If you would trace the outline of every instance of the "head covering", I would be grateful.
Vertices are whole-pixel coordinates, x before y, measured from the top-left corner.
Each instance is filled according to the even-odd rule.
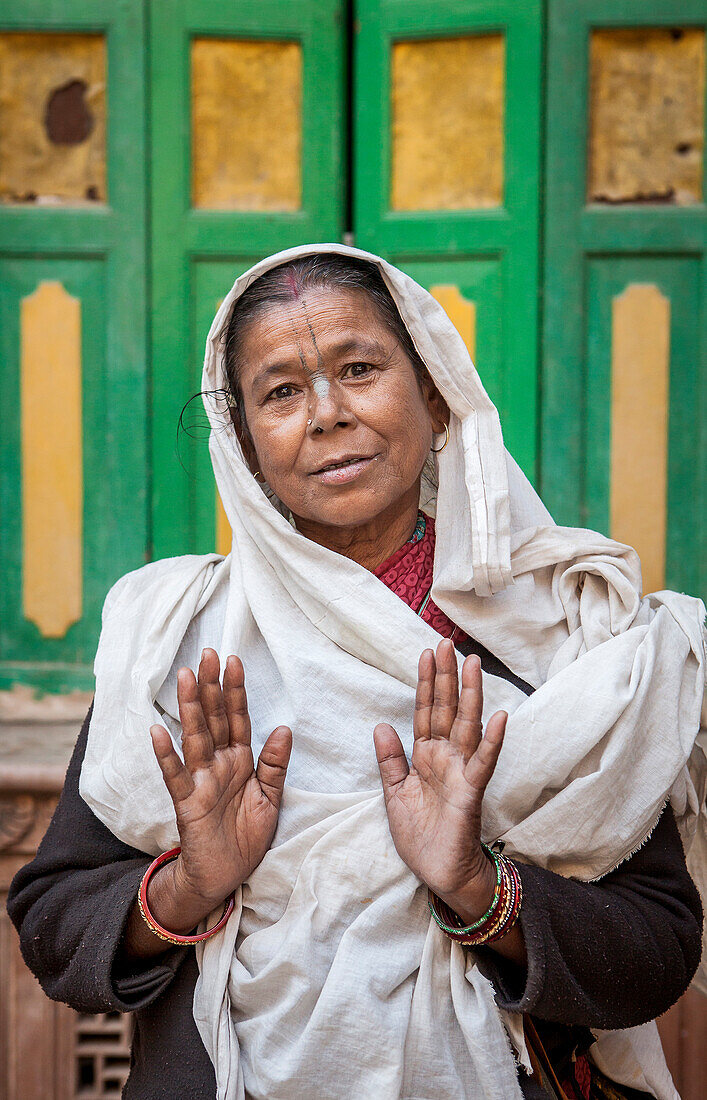
[[[502,706],[510,715],[504,749],[484,802],[484,839],[504,841],[507,854],[589,881],[608,873],[645,841],[670,797],[687,840],[693,831],[698,796],[687,766],[698,730],[705,686],[704,605],[698,600],[666,591],[641,599],[640,563],[634,551],[591,531],[557,527],[503,445],[498,416],[453,325],[430,293],[380,257],[340,244],[312,244],[269,256],[239,277],[223,302],[207,339],[203,381],[215,478],[234,536],[231,556],[189,556],[153,563],[119,580],[107,597],[96,663],[96,697],[80,791],[99,818],[122,840],[151,853],[178,843],[173,808],[149,745],[149,724],[166,720],[178,743],[175,668],[194,663],[205,644],[243,657],[256,755],[273,726],[285,722],[293,728],[294,748],[274,845],[241,891],[239,908],[224,932],[202,946],[194,1015],[216,1069],[219,1098],[302,1096],[452,1096],[520,1097],[514,1067],[491,989],[475,961],[430,924],[422,886],[397,856],[388,831],[371,734],[381,719],[394,725],[409,753],[418,656],[439,637],[370,571],[299,535],[252,477],[223,404],[210,393],[225,386],[221,331],[234,302],[260,274],[291,259],[322,252],[357,257],[377,265],[419,353],[451,411],[449,445],[438,456],[433,600],[447,616],[537,690],[531,697],[491,674],[484,677],[485,716]],[[608,1071],[661,1097],[675,1097],[653,1026],[612,1035]]]

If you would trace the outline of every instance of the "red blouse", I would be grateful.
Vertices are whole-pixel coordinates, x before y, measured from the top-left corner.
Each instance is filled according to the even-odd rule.
[[[451,638],[457,645],[466,638],[465,633],[450,620],[428,596],[432,584],[435,543],[435,520],[420,511],[417,525],[413,537],[375,569],[374,574],[388,587],[414,610],[443,637]]]

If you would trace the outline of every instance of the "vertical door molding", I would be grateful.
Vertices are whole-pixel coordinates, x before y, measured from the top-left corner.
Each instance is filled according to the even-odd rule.
[[[521,4],[506,0],[440,0],[432,6],[424,0],[356,0],[354,96],[354,229],[356,244],[387,256],[425,286],[451,286],[474,307],[479,372],[500,413],[506,444],[527,473],[534,478],[536,461],[541,82],[543,7],[539,0]]]

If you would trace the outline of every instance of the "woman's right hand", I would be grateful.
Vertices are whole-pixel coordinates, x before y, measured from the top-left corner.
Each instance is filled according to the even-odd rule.
[[[275,831],[292,743],[291,729],[280,725],[267,738],[255,768],[242,662],[235,656],[228,656],[221,688],[219,659],[215,649],[204,649],[197,677],[186,667],[178,673],[178,696],[184,763],[180,760],[167,729],[156,724],[150,730],[156,758],[174,805],[182,852],[176,860],[160,869],[150,881],[148,900],[152,906],[153,890],[164,911],[172,907],[167,903],[177,900],[183,915],[180,924],[198,921],[223,902],[254,870],[266,854]],[[169,873],[172,880],[169,897],[165,897],[165,876]]]

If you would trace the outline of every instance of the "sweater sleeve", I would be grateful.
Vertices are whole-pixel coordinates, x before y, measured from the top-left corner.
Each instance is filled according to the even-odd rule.
[[[170,983],[188,948],[170,949],[156,959],[134,962],[129,971],[120,971],[119,948],[126,921],[144,873],[152,858],[118,840],[90,809],[79,794],[79,777],[86,747],[90,717],[90,710],[76,744],[58,805],[34,859],[17,873],[10,887],[7,906],[10,917],[18,930],[23,958],[49,996],[83,1012],[132,1011],[149,1005]]]
[[[672,811],[668,806],[649,840],[639,851],[598,882],[586,883],[562,877],[544,869],[518,864],[523,884],[523,901],[520,919],[528,955],[527,969],[508,962],[489,949],[482,949],[483,968],[493,982],[499,1006],[511,1012],[528,1012],[541,1019],[602,1029],[627,1028],[656,1018],[674,1004],[687,988],[701,957],[702,910],[699,895],[687,871],[683,849]]]

